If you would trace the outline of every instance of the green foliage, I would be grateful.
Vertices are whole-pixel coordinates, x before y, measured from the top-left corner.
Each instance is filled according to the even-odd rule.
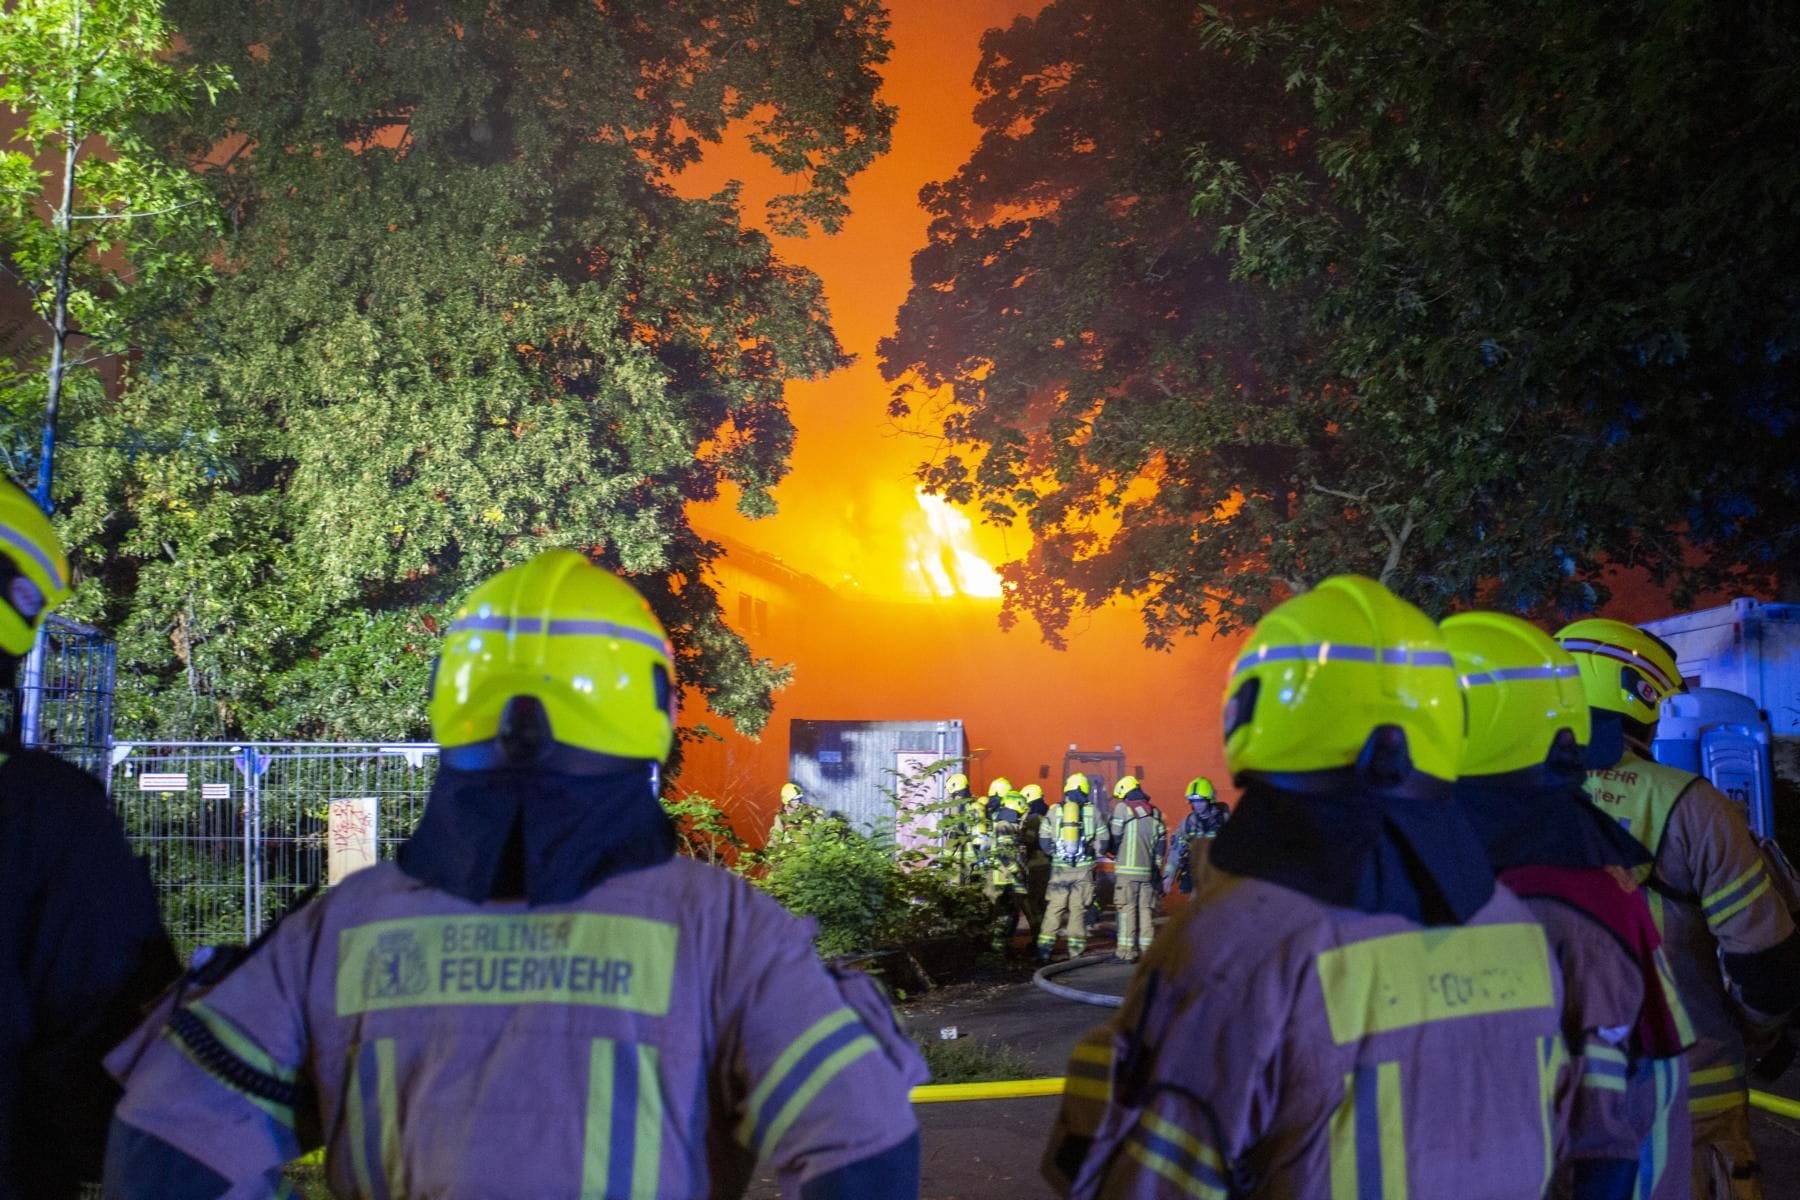
[[[1485,4],[1380,0],[1348,10],[1245,2],[1229,17],[1169,0],[1126,6],[1061,0],[987,38],[977,80],[983,140],[958,174],[924,192],[935,219],[895,335],[880,348],[896,409],[942,429],[945,451],[920,470],[925,484],[1002,522],[1026,520],[1034,537],[1027,557],[1006,567],[1006,617],[1031,614],[1054,641],[1075,613],[1123,594],[1140,605],[1153,645],[1180,631],[1252,621],[1283,595],[1343,570],[1378,576],[1433,611],[1474,600],[1518,609],[1594,607],[1609,564],[1642,564],[1684,596],[1698,586],[1758,587],[1771,574],[1800,579],[1794,342],[1800,331],[1793,197],[1800,193],[1799,10],[1781,6]]]
[[[798,184],[773,215],[781,226],[838,224],[848,177],[887,146],[893,112],[874,97],[886,20],[874,3],[707,1],[673,21],[661,6],[472,3],[261,5],[179,0],[171,7],[193,58],[228,62],[242,90],[194,118],[158,122],[154,134],[195,161],[232,220],[229,235],[207,248],[222,264],[208,301],[173,313],[133,371],[124,401],[84,421],[70,532],[95,580],[74,611],[118,631],[122,730],[170,734],[393,739],[417,735],[435,640],[453,606],[477,581],[548,546],[573,546],[633,578],[672,632],[681,681],[748,733],[761,728],[787,669],[757,657],[725,623],[707,573],[720,551],[689,526],[686,506],[734,488],[742,512],[768,514],[793,441],[783,387],[842,365],[818,278],[777,258],[767,237],[744,226],[734,188],[700,201],[678,198],[668,181],[733,119],[751,121],[756,145]]]
[[[938,1084],[1010,1081],[1035,1077],[1039,1073],[1025,1056],[1007,1043],[967,1038],[958,1038],[946,1041],[935,1037],[915,1036],[914,1040],[919,1047],[931,1074],[931,1083]]]
[[[213,98],[232,81],[222,66],[178,66],[169,62],[170,37],[159,0],[14,0],[0,22],[0,104],[18,114],[12,148],[0,150],[0,277],[23,290],[46,327],[44,340],[9,338],[0,362],[0,449],[9,471],[22,475],[35,450],[47,403],[67,386],[91,407],[102,397],[93,364],[128,349],[150,316],[191,294],[207,278],[206,262],[193,251],[192,238],[216,225],[217,211],[202,181],[140,134],[138,123],[147,116],[183,111],[201,90]]]
[[[1800,525],[1794,518],[1800,292],[1788,263],[1800,253],[1793,213],[1800,169],[1790,149],[1800,138],[1800,10],[1773,4],[1730,9],[1690,2],[1488,5],[1382,0],[1349,13],[1329,8],[1301,21],[1215,25],[1218,43],[1238,58],[1275,66],[1310,127],[1288,169],[1262,173],[1232,149],[1204,148],[1193,162],[1198,206],[1216,219],[1236,278],[1271,291],[1305,352],[1298,386],[1331,402],[1340,482],[1317,500],[1368,531],[1375,555],[1386,541],[1396,584],[1432,608],[1477,598],[1513,608],[1588,609],[1606,597],[1598,581],[1608,563],[1638,563],[1674,587],[1678,604],[1699,587],[1755,588],[1800,579]]]
[[[818,921],[816,944],[821,955],[837,955],[876,948],[887,923],[898,874],[891,847],[885,840],[859,835],[841,821],[823,819],[790,825],[760,856],[762,872],[755,882],[792,912]]]
[[[678,851],[691,858],[714,865],[731,867],[749,848],[736,831],[722,807],[712,799],[689,792],[679,798],[666,794],[661,799],[662,808],[677,825]]]

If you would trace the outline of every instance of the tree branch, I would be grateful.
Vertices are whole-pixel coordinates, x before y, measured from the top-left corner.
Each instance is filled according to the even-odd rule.
[[[200,204],[201,200],[194,200],[160,209],[134,213],[72,214],[69,219],[73,221],[96,221],[133,220],[167,214]]]

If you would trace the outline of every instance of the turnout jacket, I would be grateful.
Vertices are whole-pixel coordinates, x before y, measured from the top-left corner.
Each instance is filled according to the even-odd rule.
[[[132,851],[97,779],[45,752],[0,749],[0,1200],[58,1200],[75,1195],[80,1181],[99,1179],[101,1154],[118,1089],[102,1068],[102,1056],[143,1018],[143,1010],[176,976],[179,967],[163,930],[151,881]]]
[[[1618,820],[1655,858],[1643,871],[1647,896],[1682,1001],[1694,1025],[1695,1042],[1688,1054],[1690,1111],[1694,1118],[1747,1104],[1746,1049],[1736,1010],[1740,999],[1753,1019],[1776,1020],[1800,1003],[1800,938],[1740,807],[1699,776],[1646,759],[1629,749],[1614,766],[1588,772],[1588,797],[1604,812]]]
[[[773,1164],[789,1197],[807,1181],[901,1145],[917,1134],[907,1092],[926,1072],[870,979],[827,972],[812,947],[812,928],[728,873],[680,857],[609,877],[571,903],[527,907],[522,901],[470,902],[422,884],[388,861],[359,872],[284,922],[259,950],[203,995],[189,997],[113,1059],[128,1085],[118,1120],[169,1144],[232,1182],[251,1181],[323,1141],[333,1193],[384,1200],[500,1200],[507,1197],[691,1197],[740,1195],[757,1161]]]
[[[1283,886],[1215,869],[1149,949],[1116,1020],[1076,1049],[1062,1117],[1046,1157],[1046,1176],[1079,1197],[1280,1197],[1298,1200],[1373,1200],[1405,1196],[1492,1200],[1537,1200],[1545,1194],[1557,1155],[1569,1083],[1568,1059],[1559,1027],[1563,985],[1542,929],[1522,902],[1502,887],[1463,925],[1424,927],[1399,916],[1331,906]]]
[[[1114,805],[1109,822],[1109,833],[1115,861],[1115,877],[1121,880],[1146,880],[1161,874],[1166,836],[1166,825],[1160,812],[1148,799],[1135,795]]]

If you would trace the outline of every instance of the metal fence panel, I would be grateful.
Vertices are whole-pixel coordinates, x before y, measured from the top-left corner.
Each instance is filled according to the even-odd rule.
[[[108,751],[112,738],[115,644],[100,631],[53,614],[45,619],[38,648],[23,662],[17,689],[0,691],[0,725],[17,733],[22,744],[50,751],[104,780],[107,774]]]
[[[437,747],[431,744],[142,742],[117,744],[111,752],[110,779],[114,800],[134,847],[147,858],[169,932],[184,953],[202,945],[249,941],[311,887],[326,883],[334,841],[369,838],[377,858],[391,857],[417,824],[436,773]],[[374,827],[347,832],[342,819],[373,809]]]

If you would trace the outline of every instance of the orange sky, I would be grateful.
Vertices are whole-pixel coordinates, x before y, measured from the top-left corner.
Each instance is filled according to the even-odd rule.
[[[911,255],[924,244],[927,217],[916,201],[920,186],[954,172],[975,146],[979,132],[971,117],[980,33],[1041,8],[1040,0],[892,0],[892,59],[883,69],[884,97],[900,109],[891,151],[852,183],[851,216],[838,236],[776,240],[782,256],[815,270],[824,281],[836,332],[857,363],[817,383],[789,385],[788,397],[799,433],[791,474],[776,491],[779,515],[755,522],[739,517],[727,502],[706,506],[694,514],[702,526],[743,540],[838,588],[852,583],[870,594],[893,598],[921,593],[921,582],[908,564],[907,541],[922,540],[927,518],[913,493],[912,470],[931,450],[930,442],[897,432],[886,420],[887,389],[876,368],[875,345],[893,329],[896,312],[909,287]],[[725,146],[679,180],[687,194],[708,194],[734,177],[745,180],[746,216],[754,218],[779,181],[738,146]],[[990,561],[999,561],[1022,546],[1022,533],[976,529],[975,542]]]

